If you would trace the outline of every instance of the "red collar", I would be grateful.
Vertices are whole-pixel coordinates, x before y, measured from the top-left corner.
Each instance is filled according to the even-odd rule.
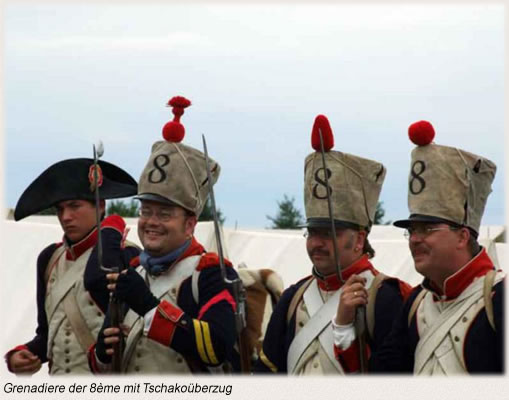
[[[443,290],[443,294],[446,300],[450,300],[457,297],[477,278],[486,275],[489,271],[494,269],[494,265],[492,261],[489,257],[484,247],[479,253],[464,266],[444,281]],[[442,292],[437,286],[427,279],[422,283],[425,287],[440,295]]]
[[[342,277],[345,282],[352,274],[359,274],[367,270],[371,270],[375,276],[378,272],[371,263],[367,254],[365,254],[352,264],[345,269],[341,271]],[[318,284],[321,289],[327,291],[334,291],[339,289],[344,284],[338,278],[337,274],[332,274],[328,276],[319,276],[314,269],[313,274],[317,279]]]
[[[96,244],[97,240],[97,230],[95,227],[88,235],[78,242],[71,245],[67,244],[65,236],[63,242],[66,243],[66,259],[74,261],[78,259],[81,255]]]
[[[192,256],[199,255],[205,252],[205,250],[203,246],[196,240],[194,236],[193,235],[191,242],[191,243],[184,253],[183,253],[179,259],[180,260]]]

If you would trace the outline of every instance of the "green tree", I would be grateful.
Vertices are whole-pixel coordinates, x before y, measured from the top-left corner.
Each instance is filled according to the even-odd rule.
[[[301,211],[296,208],[294,204],[294,197],[290,198],[285,194],[283,200],[277,202],[279,209],[277,215],[274,217],[270,216],[266,216],[272,223],[271,229],[296,229],[304,223]]]
[[[388,225],[392,222],[391,221],[387,221],[385,222],[384,223],[383,218],[385,215],[385,210],[383,206],[383,201],[379,201],[377,204],[375,212],[374,225]]]
[[[107,206],[107,215],[116,214],[122,217],[138,217],[139,207],[139,203],[137,200],[131,199],[129,203],[127,203],[122,200],[113,200],[109,202]]]
[[[199,216],[198,221],[213,221],[213,215],[212,206],[211,202],[210,197],[208,197],[202,212]],[[225,218],[219,208],[218,207],[216,211],[217,213],[218,221],[221,225],[224,224]]]

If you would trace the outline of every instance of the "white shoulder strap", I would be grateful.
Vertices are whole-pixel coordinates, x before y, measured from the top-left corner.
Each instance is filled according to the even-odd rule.
[[[340,290],[338,290],[329,299],[311,318],[298,333],[293,340],[288,351],[287,366],[288,373],[294,373],[295,368],[297,365],[299,360],[307,348],[313,341],[320,334],[328,327],[330,327],[331,321],[338,304],[340,294]],[[315,279],[313,281],[304,293],[304,296],[308,292],[316,292],[319,297],[318,286]],[[331,342],[330,347],[333,347]]]
[[[195,303],[198,304],[199,302],[199,287],[198,285],[200,272],[202,272],[195,268],[192,274],[191,282],[192,290],[192,295]]]
[[[437,343],[441,343],[443,338],[448,334],[450,330],[463,315],[483,294],[483,281],[477,281],[480,283],[475,283],[458,297],[455,303],[450,305],[447,309],[444,310],[423,335],[418,342],[415,353],[414,373],[419,373],[424,365],[435,349]]]

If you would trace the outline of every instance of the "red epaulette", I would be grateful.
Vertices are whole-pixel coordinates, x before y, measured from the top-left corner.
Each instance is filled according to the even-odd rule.
[[[402,295],[403,301],[406,301],[410,295],[414,288],[410,285],[407,283],[403,281],[398,279],[399,287],[401,295]]]
[[[131,259],[129,263],[129,266],[135,268],[139,266],[140,264],[140,258],[141,257],[137,256]]]
[[[206,268],[217,266],[219,266],[219,256],[215,253],[207,253],[203,254],[197,267],[197,270],[200,271]],[[228,260],[224,258],[224,262],[225,266],[229,267],[233,267],[232,263]]]

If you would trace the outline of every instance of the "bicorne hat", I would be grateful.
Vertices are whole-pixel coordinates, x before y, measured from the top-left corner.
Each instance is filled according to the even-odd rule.
[[[13,218],[17,221],[53,206],[62,201],[77,199],[94,201],[95,197],[94,188],[95,177],[94,168],[94,160],[90,158],[77,158],[63,160],[52,165],[39,175],[23,192],[16,205]],[[113,164],[99,159],[97,172],[99,189],[99,195],[101,199],[112,199],[133,196],[137,191],[137,182],[127,172]]]

